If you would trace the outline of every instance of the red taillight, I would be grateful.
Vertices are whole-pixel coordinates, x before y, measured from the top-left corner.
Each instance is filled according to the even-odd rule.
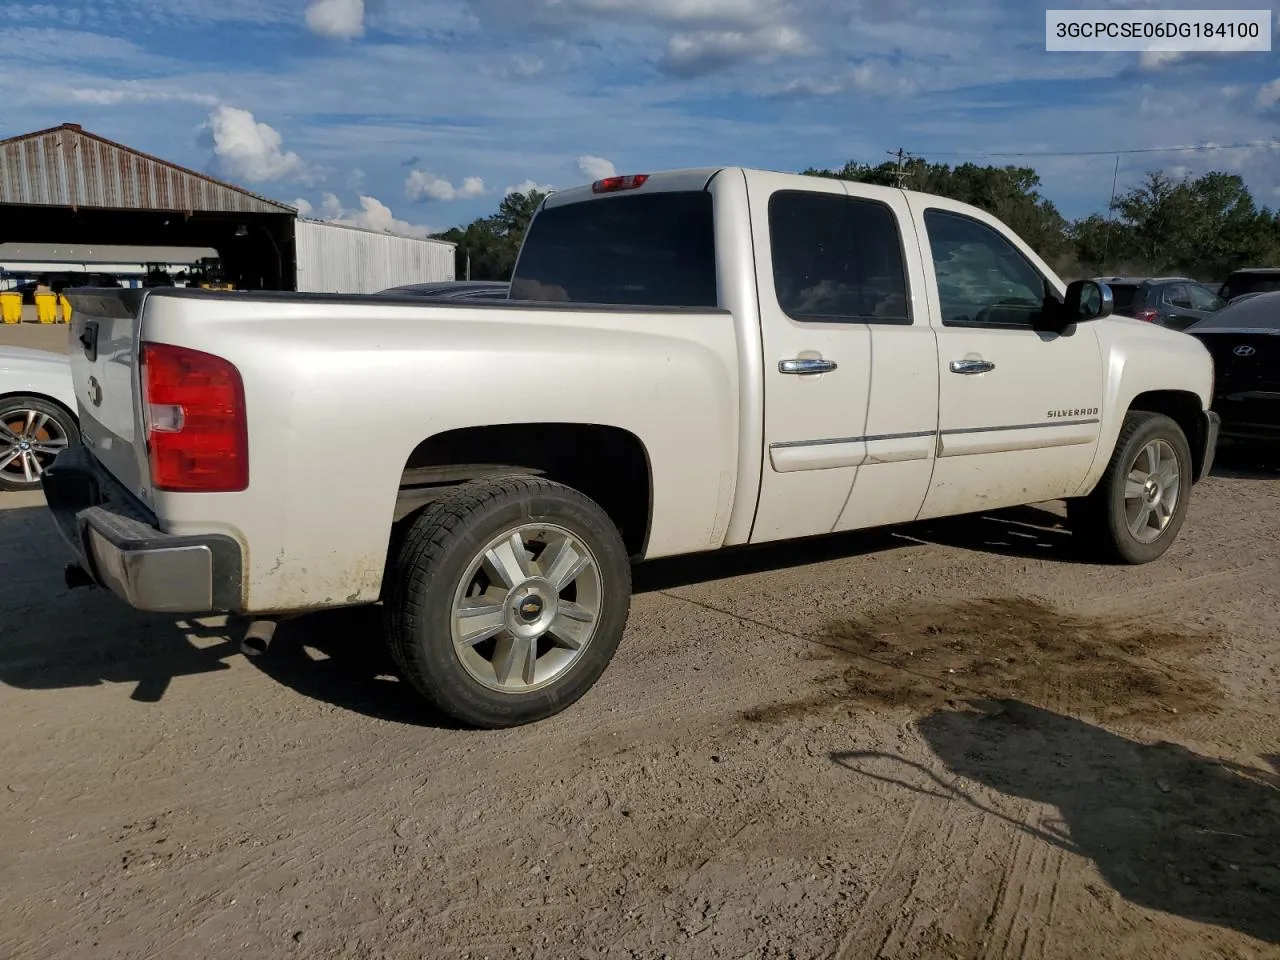
[[[603,193],[634,189],[642,186],[650,177],[646,174],[638,175],[614,176],[595,181],[591,186],[594,193]]]
[[[248,488],[248,446],[243,383],[236,367],[222,358],[181,347],[146,342],[142,347],[141,364],[144,415],[152,482],[156,490],[182,492],[238,492]]]
[[[1142,308],[1134,312],[1134,317],[1139,320],[1146,322],[1155,322],[1159,314],[1157,309],[1149,308]]]

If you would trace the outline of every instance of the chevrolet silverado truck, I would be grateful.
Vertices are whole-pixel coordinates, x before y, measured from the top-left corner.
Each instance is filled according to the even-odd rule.
[[[302,612],[381,603],[387,642],[405,678],[433,704],[469,726],[497,727],[537,721],[571,705],[597,681],[616,651],[629,614],[632,562],[1065,498],[1073,534],[1099,557],[1125,563],[1152,562],[1169,548],[1182,526],[1193,484],[1209,471],[1216,438],[1210,354],[1191,336],[1110,315],[1109,288],[1088,280],[1065,285],[1025,242],[986,212],[933,195],[830,179],[724,167],[616,177],[550,194],[531,221],[506,300],[425,302],[423,298],[163,290],[75,290],[71,352],[84,447],[61,454],[42,480],[50,508],[77,555],[67,582],[107,587],[137,609],[194,615],[224,612],[249,620],[263,650],[273,622]]]

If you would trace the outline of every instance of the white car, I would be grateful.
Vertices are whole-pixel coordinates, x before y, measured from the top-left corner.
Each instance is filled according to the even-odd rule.
[[[1112,313],[1110,289],[1091,280],[1064,284],[1024,241],[991,215],[952,200],[888,187],[726,167],[611,178],[549,195],[531,222],[506,299],[457,301],[391,297],[175,290],[73,292],[72,366],[85,441],[44,475],[46,498],[79,561],[68,583],[99,582],[139,609],[187,614],[229,612],[257,618],[255,642],[279,615],[383,601],[389,646],[409,683],[447,713],[476,726],[504,726],[549,717],[582,696],[606,668],[624,632],[631,592],[630,562],[1065,498],[1073,533],[1099,557],[1132,564],[1156,561],[1178,537],[1196,481],[1209,471],[1220,420],[1210,409],[1214,364],[1196,338],[1135,320],[1091,322]]]
[[[58,453],[80,442],[74,388],[69,357],[64,354],[12,346],[0,347],[0,490],[17,491],[39,489],[42,475]]]

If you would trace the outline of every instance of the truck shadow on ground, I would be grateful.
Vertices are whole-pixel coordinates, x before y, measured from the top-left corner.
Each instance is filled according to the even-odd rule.
[[[456,721],[432,708],[400,675],[385,645],[380,607],[356,607],[309,615],[281,623],[266,654],[250,658],[251,664],[275,681],[309,698],[388,722],[458,730]]]
[[[164,696],[174,678],[230,669],[225,660],[236,653],[239,645],[194,626],[195,640],[172,616],[138,613],[102,590],[67,591],[62,572],[71,555],[56,534],[45,506],[0,509],[0,583],[4,584],[0,610],[0,684],[32,690],[96,686],[107,683],[133,684],[129,697],[140,702],[156,702]]]
[[[1044,842],[1092,860],[1109,885],[1129,902],[1196,921],[1230,928],[1268,943],[1280,943],[1280,860],[1280,776],[1277,772],[1219,761],[1172,743],[1143,744],[1092,724],[1017,700],[977,701],[937,710],[917,721],[915,727],[954,780],[891,753],[832,752],[831,761],[863,777],[890,783],[920,794],[964,804]],[[985,798],[987,791],[1056,808],[1060,819],[1028,820],[1021,811],[999,810],[999,798]]]
[[[0,683],[23,689],[51,689],[115,683],[133,684],[131,699],[153,703],[163,698],[174,678],[228,670],[230,660],[239,655],[244,624],[185,620],[134,611],[103,590],[66,591],[61,574],[70,554],[52,533],[43,505],[0,510],[0,575],[11,588],[0,604]],[[933,542],[979,551],[1056,559],[1071,557],[1069,534],[1053,527],[1056,517],[1034,507],[995,514],[844,534],[643,563],[634,568],[634,590],[641,594],[681,585],[831,561]],[[392,722],[451,727],[453,723],[428,707],[398,675],[383,644],[379,608],[358,608],[313,614],[282,623],[267,655],[250,659],[255,667],[279,683],[316,700]]]
[[[898,530],[895,535],[901,539],[1014,558],[1042,560],[1058,563],[1091,563],[1096,561],[1083,551],[1060,516],[1042,507],[1026,506],[921,522]]]
[[[755,546],[730,548],[709,554],[698,554],[646,562],[633,567],[633,587],[636,593],[653,592],[690,584],[862,556],[893,549],[933,544],[1002,556],[1047,560],[1055,562],[1087,562],[1060,517],[1049,510],[1034,505],[976,514],[926,521],[894,527],[878,528]]]

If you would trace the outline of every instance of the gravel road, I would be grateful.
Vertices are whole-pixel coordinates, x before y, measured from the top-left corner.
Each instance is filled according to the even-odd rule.
[[[0,958],[19,960],[70,958],[818,958],[1246,958],[1280,955],[1280,469],[1236,455],[1197,491],[1180,544],[1153,566],[1119,569],[1079,562],[1054,505],[640,568],[628,637],[602,682],[578,705],[542,724],[497,733],[454,730],[418,705],[380,651],[376,618],[357,610],[284,625],[266,658],[245,660],[225,623],[138,615],[103,593],[62,589],[63,552],[38,495],[0,495]]]

